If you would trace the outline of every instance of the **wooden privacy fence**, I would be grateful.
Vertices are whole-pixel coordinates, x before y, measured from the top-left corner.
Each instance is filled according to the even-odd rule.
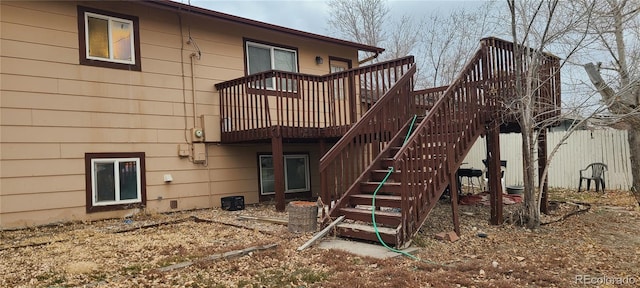
[[[601,162],[607,164],[606,181],[607,189],[613,189],[628,190],[631,185],[631,173],[629,147],[627,140],[627,130],[580,130],[574,132],[560,148],[550,163],[549,172],[549,187],[578,189],[579,170],[594,162]],[[505,175],[505,181],[507,186],[523,184],[523,175],[521,134],[515,133],[509,134],[501,134],[500,138],[501,152],[501,159],[507,161],[507,167]],[[472,168],[480,169],[485,168],[481,160],[486,158],[485,142],[487,138],[481,138],[476,142],[464,161],[462,168]],[[547,143],[548,154],[557,145],[566,132],[549,132]]]

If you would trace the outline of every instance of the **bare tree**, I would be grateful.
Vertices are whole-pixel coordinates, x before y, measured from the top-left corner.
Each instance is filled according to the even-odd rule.
[[[421,23],[406,14],[394,20],[389,17],[390,10],[384,0],[332,0],[328,2],[332,17],[329,20],[329,24],[334,34],[349,40],[374,46],[387,48],[383,54],[360,55],[360,65],[370,61],[376,62],[395,59],[410,55],[416,48],[420,40]],[[372,92],[371,97],[376,98],[378,87],[373,87],[371,82],[363,89]]]
[[[594,12],[597,16],[595,23],[589,31],[593,37],[593,49],[602,52],[597,54],[596,59],[602,59],[607,61],[600,61],[596,64],[589,63],[584,66],[590,80],[602,97],[603,102],[608,108],[609,112],[629,124],[628,135],[628,141],[630,149],[630,154],[632,178],[632,185],[631,190],[640,206],[640,83],[638,67],[640,54],[639,26],[640,1],[624,0],[608,0],[599,2],[595,7]],[[605,69],[614,73],[612,74],[600,73]]]
[[[422,38],[421,32],[424,26],[422,22],[408,15],[402,15],[396,18],[391,17],[390,10],[385,0],[330,0],[328,4],[332,16],[329,20],[329,25],[334,35],[353,41],[374,46],[383,47],[387,50],[375,61],[381,61],[394,59],[403,57],[414,53],[421,44]]]
[[[552,117],[544,117],[543,113],[547,113],[552,109],[540,109],[538,98],[541,92],[542,84],[548,79],[540,78],[541,72],[549,56],[543,51],[550,49],[562,53],[560,68],[585,45],[586,33],[576,33],[578,27],[591,22],[591,15],[590,10],[583,7],[576,7],[569,2],[553,1],[522,1],[508,0],[511,35],[515,44],[514,53],[515,77],[513,85],[513,95],[503,95],[502,99],[510,115],[514,117],[520,126],[522,135],[522,146],[524,173],[523,177],[525,190],[524,201],[523,219],[527,227],[532,228],[538,227],[540,223],[540,209],[543,185],[547,176],[549,166],[562,141],[555,147],[547,157],[545,166],[537,182],[536,177],[537,158],[536,153],[536,142],[540,133],[559,119]],[[572,131],[571,129],[564,137],[565,141]],[[568,37],[574,38],[569,43],[565,42]]]
[[[495,2],[486,2],[477,9],[471,10],[461,9],[446,13],[437,10],[432,12],[429,16],[421,34],[422,39],[420,55],[422,62],[421,66],[424,76],[417,84],[423,87],[429,87],[444,86],[452,83],[468,60],[477,49],[477,44],[482,37],[493,36],[498,32],[498,25],[494,21]]]
[[[385,41],[387,36],[385,26],[389,10],[384,0],[330,0],[328,3],[331,17],[329,20],[329,25],[333,32],[339,37],[360,43],[373,46],[379,46]]]
[[[493,35],[498,27],[494,22],[493,11],[494,2],[488,2],[472,10],[466,9],[447,11],[433,11],[429,17],[424,20],[418,19],[406,14],[395,18],[391,17],[391,9],[384,0],[330,0],[329,5],[331,17],[329,23],[332,33],[339,37],[374,46],[384,47],[386,51],[376,60],[381,61],[398,58],[413,54],[417,56],[418,70],[416,74],[416,86],[423,88],[448,85],[453,81],[464,65],[477,48],[477,44],[481,37]]]
[[[392,27],[388,32],[388,41],[384,42],[385,48],[389,50],[383,54],[383,59],[387,60],[399,58],[409,55],[414,51],[421,42],[421,31],[424,26],[424,24],[407,15],[403,15],[398,19],[392,22]]]

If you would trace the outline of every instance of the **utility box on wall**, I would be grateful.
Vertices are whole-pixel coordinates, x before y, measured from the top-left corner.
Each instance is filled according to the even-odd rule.
[[[190,149],[189,144],[179,144],[178,147],[178,155],[181,157],[188,157],[190,154]]]
[[[204,142],[221,142],[220,123],[220,116],[206,115],[201,115],[202,119],[204,134]]]
[[[194,143],[193,146],[193,162],[196,163],[204,163],[206,160],[206,147],[204,143]]]

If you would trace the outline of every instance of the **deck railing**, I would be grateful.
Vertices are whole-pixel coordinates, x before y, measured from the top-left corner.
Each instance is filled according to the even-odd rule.
[[[222,142],[233,142],[261,139],[270,139],[270,127],[279,126],[283,137],[301,138],[340,137],[361,117],[363,113],[385,93],[411,68],[414,62],[413,56],[407,57],[321,76],[279,71],[267,71],[220,83],[215,85],[220,95]]]
[[[451,181],[453,175],[480,134],[484,131],[485,125],[501,116],[505,108],[505,97],[514,96],[513,82],[514,76],[513,47],[509,47],[509,42],[494,38],[485,38],[481,43],[481,47],[457,78],[446,90],[433,106],[429,113],[393,159],[395,171],[400,171],[402,203],[402,226],[400,238],[402,242],[408,240],[420,227],[446,187]],[[541,90],[536,96],[537,112],[544,119],[555,116],[559,108],[559,58],[549,56],[544,59],[543,64],[537,73]]]
[[[381,97],[363,116],[320,160],[320,168],[322,199],[331,208],[336,207],[343,196],[349,194],[352,189],[358,187],[359,181],[365,171],[386,147],[397,138],[398,132],[407,129],[407,122],[416,112],[416,101],[411,97],[413,89],[413,77],[417,67],[413,66]]]
[[[513,116],[509,114],[520,109],[522,104],[515,92],[515,82],[516,76],[514,72],[516,69],[522,71],[521,78],[524,84],[528,72],[537,77],[528,77],[537,83],[531,84],[536,93],[533,97],[532,102],[535,106],[536,121],[552,120],[561,114],[560,62],[559,58],[551,54],[537,51],[531,48],[515,44],[498,38],[490,37],[482,40],[486,47],[487,71],[490,75],[484,88],[489,93],[495,94],[502,106],[502,112],[506,114],[506,121],[510,122],[514,121]],[[521,67],[516,67],[514,48],[520,48],[522,52]],[[539,61],[531,61],[526,57],[539,57]],[[530,67],[530,63],[538,63],[538,67]]]
[[[413,94],[417,105],[417,109],[426,111],[430,110],[434,106],[436,102],[444,93],[449,86],[440,86],[442,87],[437,87],[420,90],[414,91]]]
[[[484,50],[482,49],[477,52],[458,78],[446,90],[433,106],[429,113],[416,129],[405,145],[396,155],[393,160],[395,170],[400,171],[402,203],[402,226],[400,238],[403,242],[414,234],[438,200],[451,178],[451,170],[455,170],[462,160],[459,155],[463,152],[464,146],[471,146],[477,138],[492,109],[490,104],[481,86]]]

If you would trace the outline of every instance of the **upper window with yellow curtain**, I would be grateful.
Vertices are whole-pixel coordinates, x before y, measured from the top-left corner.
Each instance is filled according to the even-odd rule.
[[[82,7],[78,8],[81,56],[80,63],[89,65],[134,70],[140,71],[140,66],[138,30],[137,17],[124,15]]]

